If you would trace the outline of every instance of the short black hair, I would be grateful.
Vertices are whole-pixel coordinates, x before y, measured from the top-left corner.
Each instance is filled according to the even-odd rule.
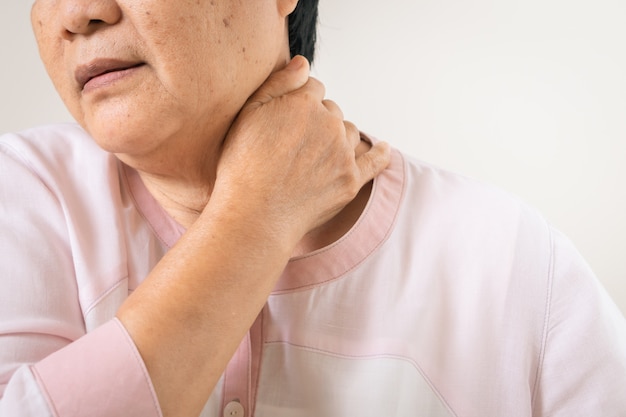
[[[318,0],[299,0],[295,9],[288,17],[289,44],[292,57],[298,55],[303,55],[312,63],[314,58],[317,35],[318,7]]]

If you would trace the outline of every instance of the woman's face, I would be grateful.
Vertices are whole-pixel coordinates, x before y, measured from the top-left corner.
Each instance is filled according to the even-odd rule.
[[[284,65],[289,57],[285,17],[295,8],[296,0],[36,0],[32,10],[32,23],[42,59],[55,86],[72,114],[94,137],[103,148],[133,158],[176,147],[183,143],[193,146],[189,141],[221,140],[244,102],[272,71]]]

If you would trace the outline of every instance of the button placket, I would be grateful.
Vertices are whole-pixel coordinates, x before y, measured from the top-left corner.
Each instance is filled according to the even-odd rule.
[[[237,400],[233,400],[226,404],[224,408],[223,415],[223,417],[245,417],[245,411],[243,405],[239,402]]]
[[[227,367],[224,374],[223,385],[222,408],[224,417],[253,417],[256,398],[256,392],[258,381],[262,351],[262,341],[263,313],[261,313],[241,343]]]

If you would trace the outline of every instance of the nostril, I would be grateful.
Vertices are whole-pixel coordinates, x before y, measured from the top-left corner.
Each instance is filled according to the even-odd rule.
[[[82,23],[76,23],[71,26],[66,27],[62,36],[66,39],[71,39],[74,35],[79,34],[86,34],[101,25],[107,23],[103,20],[99,19],[90,19],[86,24]]]
[[[74,34],[73,32],[67,29],[63,29],[62,33],[61,34],[63,39],[66,40],[70,40],[73,38]]]
[[[119,7],[118,2],[114,1],[63,0],[59,18],[62,23],[64,28],[68,33],[64,35],[65,37],[75,35],[87,35],[108,25],[114,25],[118,23],[122,17],[122,12]]]

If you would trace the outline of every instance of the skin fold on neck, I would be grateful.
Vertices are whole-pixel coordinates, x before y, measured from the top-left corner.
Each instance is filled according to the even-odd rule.
[[[204,183],[200,184],[194,181],[176,180],[172,178],[152,175],[139,171],[140,176],[145,186],[155,199],[172,218],[187,229],[195,222],[210,199],[213,181],[208,185]],[[369,199],[372,188],[372,181],[362,187],[356,197],[328,222],[310,231],[303,237],[295,248],[292,257],[300,256],[328,246],[341,238],[352,228],[361,215]],[[357,156],[366,152],[372,146],[362,139],[355,151]]]

